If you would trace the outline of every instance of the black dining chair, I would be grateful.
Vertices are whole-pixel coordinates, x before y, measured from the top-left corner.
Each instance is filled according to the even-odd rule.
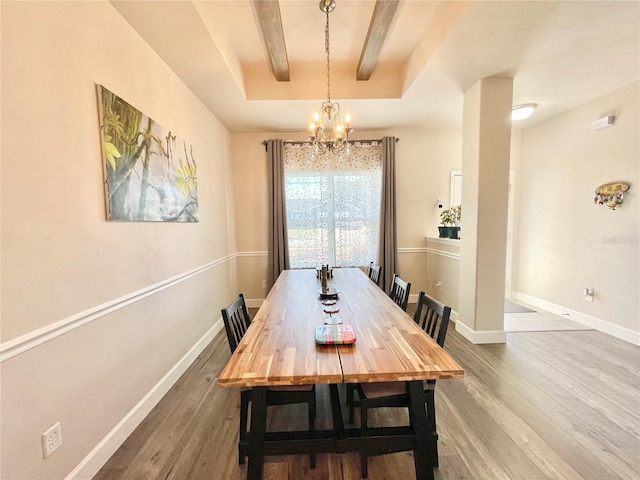
[[[397,274],[394,274],[392,283],[389,295],[398,306],[399,306],[406,312],[407,308],[411,284],[411,283],[403,281]]]
[[[357,384],[358,401],[354,400],[350,403],[350,418],[353,418],[353,411],[354,407],[360,406],[361,428],[367,428],[367,413],[370,408],[391,407],[409,407],[409,402],[405,382],[385,382],[383,383],[369,383]],[[443,348],[449,323],[451,308],[442,304],[431,298],[421,291],[419,297],[414,317],[414,321]],[[435,463],[434,467],[438,467],[436,419],[435,402],[435,380],[424,380],[424,388],[426,397],[427,419],[431,431],[435,437]],[[361,474],[364,479],[368,474],[368,458],[367,454],[361,454]]]
[[[315,385],[302,385],[298,386],[280,386],[268,387],[266,398],[267,406],[284,405],[302,403],[308,404],[308,416],[309,428],[312,432],[315,428],[314,422],[316,415],[316,404]],[[232,355],[251,323],[250,316],[246,304],[245,296],[241,293],[238,298],[229,306],[221,310],[228,341]],[[239,440],[238,449],[239,457],[239,464],[243,464],[246,456],[248,411],[251,395],[251,389],[242,389],[241,394]],[[311,453],[310,458],[311,468],[315,468],[315,454]]]
[[[369,269],[368,276],[375,284],[379,286],[379,281],[380,277],[381,267],[380,265],[374,264],[375,263],[371,261]]]

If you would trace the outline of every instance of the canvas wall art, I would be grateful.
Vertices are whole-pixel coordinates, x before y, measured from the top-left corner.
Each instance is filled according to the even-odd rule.
[[[97,85],[106,188],[107,220],[120,221],[198,222],[197,170],[192,146],[101,85]]]

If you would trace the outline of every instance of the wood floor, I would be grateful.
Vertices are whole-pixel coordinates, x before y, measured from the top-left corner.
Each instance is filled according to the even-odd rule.
[[[438,381],[436,393],[440,465],[435,474],[436,479],[537,479],[640,479],[640,348],[595,331],[532,332],[507,334],[507,344],[472,345],[451,328],[444,348],[466,369],[465,379]],[[238,412],[238,392],[218,387],[216,379],[230,355],[226,338],[221,332],[96,476],[95,480],[132,479],[246,479],[246,466],[237,465]],[[359,457],[355,454],[324,454],[317,456],[317,467],[311,471],[307,455],[267,457],[264,478],[282,480],[323,479],[360,479]],[[369,458],[369,479],[414,479],[412,452]],[[269,408],[268,429],[306,429],[306,411],[303,405]],[[401,424],[408,421],[405,409],[379,409],[370,413],[370,426]],[[317,428],[330,428],[328,389],[319,386]]]

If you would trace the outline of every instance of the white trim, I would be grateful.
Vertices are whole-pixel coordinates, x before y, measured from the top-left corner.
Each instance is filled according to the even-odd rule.
[[[247,251],[243,252],[236,252],[235,256],[238,257],[260,257],[267,256],[269,252],[265,251]]]
[[[254,257],[267,256],[269,252],[265,251],[246,251],[242,252],[237,252],[234,256],[241,257]],[[426,251],[426,247],[407,247],[403,248],[398,248],[398,253],[420,253]],[[460,240],[452,240],[458,242]]]
[[[221,330],[223,325],[221,317],[144,397],[140,400],[70,473],[65,480],[93,478],[109,459],[177,381],[198,356]]]
[[[246,299],[246,303],[248,308],[260,308],[264,300],[265,299]]]
[[[455,187],[457,178],[459,178],[461,183],[461,178],[463,173],[462,170],[451,170],[450,175],[450,197],[449,206],[452,207],[461,204],[461,184],[460,185],[460,202],[456,202],[456,197],[455,193],[456,189]]]
[[[457,260],[460,260],[460,254],[458,253],[454,253],[436,249],[428,248],[426,249],[427,253]]]
[[[456,331],[458,332],[473,344],[483,344],[506,343],[506,331],[502,330],[476,331],[467,326],[462,321],[456,321]],[[456,313],[456,319],[458,320],[458,316]]]
[[[459,239],[453,239],[437,237],[425,237],[426,241],[429,243],[433,243],[452,246],[458,246],[459,248],[461,240]]]
[[[510,169],[509,174],[508,208],[507,217],[507,232],[505,278],[505,298],[511,298],[511,291],[513,272],[513,241],[515,206],[515,170]]]
[[[404,248],[398,248],[398,253],[425,253],[429,250],[428,249],[424,247],[408,247]]]
[[[616,325],[604,320],[584,314],[580,312],[573,310],[521,292],[516,292],[516,299],[531,306],[568,318],[573,321],[597,330],[633,344],[640,346],[640,332]]]
[[[268,251],[245,251],[243,252],[238,252],[234,255],[237,257],[263,257],[268,255]],[[428,250],[424,247],[408,247],[404,248],[398,248],[398,253],[424,253]]]
[[[231,254],[222,258],[129,294],[46,326],[0,344],[0,364],[6,360],[29,350],[77,328],[114,312],[166,289],[217,266],[234,258],[237,254]]]

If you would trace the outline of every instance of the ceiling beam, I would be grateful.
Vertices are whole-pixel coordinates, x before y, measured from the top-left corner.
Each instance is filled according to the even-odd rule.
[[[400,0],[377,0],[371,20],[368,31],[356,72],[356,80],[368,80],[373,72],[377,63],[384,42],[388,34]]]
[[[279,5],[279,0],[253,0],[253,4],[257,15],[263,40],[269,59],[271,68],[275,78],[279,81],[290,81],[290,73],[284,35]]]

